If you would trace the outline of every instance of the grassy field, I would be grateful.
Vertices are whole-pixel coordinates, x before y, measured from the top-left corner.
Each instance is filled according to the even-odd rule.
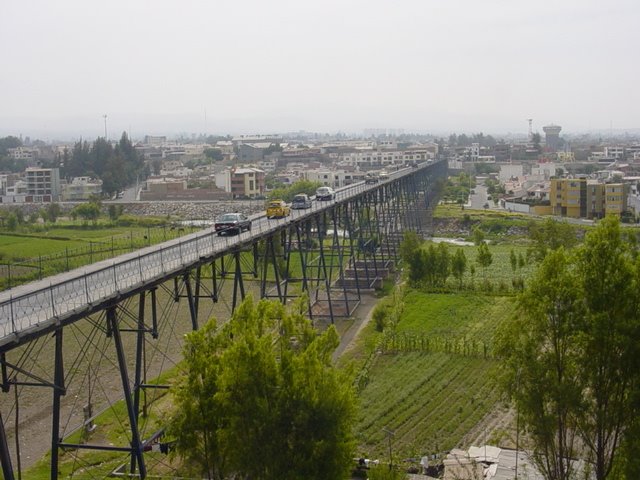
[[[175,230],[161,227],[150,228],[133,226],[127,227],[102,225],[98,227],[90,227],[80,228],[76,226],[56,227],[45,231],[19,234],[4,233],[0,232],[0,256],[4,261],[13,260],[20,260],[64,252],[68,249],[85,246],[91,243],[110,245],[112,242],[119,243],[133,242],[138,244],[145,236],[154,243],[176,237]]]
[[[497,385],[498,365],[496,360],[480,356],[440,352],[399,352],[392,354],[379,354],[368,368],[368,382],[360,393],[361,410],[356,429],[362,455],[387,461],[388,455],[388,440],[384,428],[394,432],[393,443],[394,458],[398,459],[442,452],[457,446],[466,447],[460,442],[500,401]],[[473,294],[431,294],[411,291],[404,297],[404,310],[397,328],[399,332],[411,331],[435,336],[450,335],[464,335],[483,341],[491,342],[496,327],[513,312],[513,297],[489,297]],[[367,347],[367,341],[361,339],[359,346],[360,352]],[[359,354],[353,351],[352,359]]]
[[[467,269],[464,276],[463,282],[474,282],[479,283],[487,280],[493,283],[504,282],[510,287],[513,278],[526,278],[536,269],[536,264],[526,260],[528,247],[520,245],[503,244],[489,245],[489,249],[492,255],[492,264],[484,270],[477,263],[477,258],[478,248],[475,246],[466,246],[462,247],[452,246],[449,249],[449,253],[453,255],[457,249],[462,249],[467,259]],[[525,261],[525,265],[517,267],[515,271],[512,268],[510,260],[510,253],[512,249],[517,257],[522,256]],[[470,266],[474,264],[475,274],[471,276]],[[455,281],[451,278],[450,283]]]
[[[500,219],[507,219],[511,221],[520,222],[520,221],[527,222],[531,220],[539,220],[540,218],[529,215],[501,210],[476,210],[467,208],[463,209],[459,205],[449,204],[441,204],[436,207],[433,216],[435,218],[458,218],[462,219],[467,217],[473,220]]]
[[[117,226],[105,224],[100,224],[96,226],[62,225],[46,230],[36,229],[29,233],[0,233],[0,289],[10,287],[110,258],[150,245],[159,243],[186,234],[194,232],[198,228],[162,226],[149,227],[143,226]]]
[[[442,336],[468,336],[484,342],[491,342],[496,328],[500,322],[511,310],[514,300],[510,297],[490,296],[470,294],[426,294],[414,291],[410,291],[404,299],[405,307],[402,318],[397,327],[398,332],[419,332]]]
[[[58,252],[64,251],[68,248],[76,248],[86,245],[86,242],[81,239],[55,239],[40,237],[10,235],[0,234],[0,257],[4,262],[13,260],[37,257],[40,255],[47,255]]]

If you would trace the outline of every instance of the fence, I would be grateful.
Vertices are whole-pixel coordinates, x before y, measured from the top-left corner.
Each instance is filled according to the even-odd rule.
[[[489,344],[483,341],[468,338],[464,336],[460,337],[452,336],[439,336],[421,332],[417,333],[411,332],[391,332],[384,335],[380,343],[379,348],[382,353],[415,352],[424,352],[433,353],[437,352],[448,353],[452,353],[464,356],[469,356],[487,358],[492,358],[493,354]]]
[[[194,232],[202,227],[191,225],[186,226],[171,226],[149,227],[144,231],[131,231],[121,235],[113,236],[105,241],[91,242],[86,246],[67,248],[63,251],[49,255],[45,255],[14,262],[0,264],[0,290],[5,290],[24,283],[67,271],[113,257]]]

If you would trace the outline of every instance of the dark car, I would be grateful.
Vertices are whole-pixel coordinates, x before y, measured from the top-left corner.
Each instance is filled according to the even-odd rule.
[[[297,194],[293,199],[291,206],[292,209],[306,209],[312,207],[312,200],[308,195],[304,194]]]
[[[241,213],[226,213],[217,218],[215,222],[215,230],[218,236],[222,235],[222,233],[231,233],[240,234],[243,230],[250,231],[251,229],[251,221],[248,217]]]
[[[316,198],[318,201],[333,200],[335,197],[335,192],[332,188],[325,186],[321,187],[319,187],[316,191]]]
[[[374,184],[378,183],[379,179],[378,174],[374,172],[370,172],[366,174],[365,179],[365,184]]]

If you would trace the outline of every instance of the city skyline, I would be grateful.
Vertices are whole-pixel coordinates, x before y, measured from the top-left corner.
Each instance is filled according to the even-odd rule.
[[[0,20],[0,49],[7,72],[0,77],[0,136],[23,134],[45,139],[104,136],[106,114],[110,138],[128,130],[134,138],[149,134],[203,133],[208,134],[268,133],[299,130],[350,133],[379,128],[443,135],[448,132],[527,133],[527,118],[534,118],[534,132],[551,123],[563,126],[563,133],[632,130],[640,128],[633,106],[640,98],[634,82],[640,72],[632,47],[640,43],[640,33],[635,26],[640,7],[632,0],[540,2],[525,4],[500,0],[455,2],[419,1],[288,2],[281,0],[269,2],[107,2],[97,10],[93,4],[72,0],[53,4],[38,0],[7,4]]]

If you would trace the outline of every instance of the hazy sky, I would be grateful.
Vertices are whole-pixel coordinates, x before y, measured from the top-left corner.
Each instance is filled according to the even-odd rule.
[[[297,130],[361,132],[364,128],[392,128],[423,132],[527,132],[527,118],[534,118],[534,131],[549,123],[563,125],[563,132],[640,127],[640,1],[636,0],[357,0],[212,0],[202,1],[180,0],[3,0],[0,11],[0,135],[21,134],[48,139],[103,135],[105,113],[110,138],[130,129],[135,138],[146,134],[203,133],[267,133]]]

